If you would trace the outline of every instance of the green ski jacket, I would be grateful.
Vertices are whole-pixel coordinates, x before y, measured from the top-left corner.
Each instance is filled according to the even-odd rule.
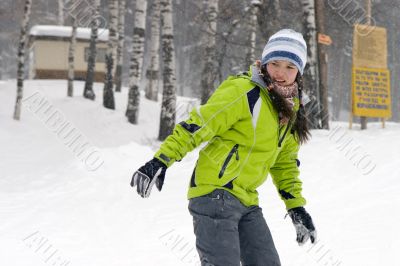
[[[216,189],[224,189],[235,195],[245,206],[259,205],[257,188],[264,183],[270,173],[281,198],[288,209],[305,205],[307,201],[301,196],[302,187],[298,167],[300,163],[297,157],[299,145],[294,133],[289,126],[280,126],[278,115],[268,94],[265,82],[259,77],[257,67],[251,66],[250,71],[234,76],[228,77],[216,90],[206,103],[192,110],[189,119],[176,125],[172,134],[168,136],[154,156],[163,162],[169,167],[176,161],[180,161],[184,156],[204,142],[208,141],[207,145],[200,150],[198,159],[190,181],[188,195],[189,199],[207,194]],[[297,99],[294,109],[298,109],[299,104]]]

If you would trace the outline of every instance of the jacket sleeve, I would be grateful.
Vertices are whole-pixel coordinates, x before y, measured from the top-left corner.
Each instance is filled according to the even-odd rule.
[[[278,156],[274,165],[270,168],[270,172],[274,183],[279,193],[281,198],[284,202],[287,210],[297,207],[303,206],[306,204],[306,200],[302,196],[302,183],[299,177],[299,171],[298,167],[300,163],[297,157],[298,156],[299,144],[297,140],[295,139],[293,134],[289,134],[288,138],[285,142],[283,147]]]
[[[161,145],[159,149],[154,156],[163,162],[169,167],[176,161],[180,161],[186,154],[194,149],[202,143],[209,140],[216,135],[219,135],[229,129],[235,122],[239,120],[243,113],[244,103],[244,96],[237,87],[234,80],[228,79],[220,85],[209,99],[206,104],[196,107],[190,112],[189,119],[183,121],[176,125],[171,135],[169,135]]]

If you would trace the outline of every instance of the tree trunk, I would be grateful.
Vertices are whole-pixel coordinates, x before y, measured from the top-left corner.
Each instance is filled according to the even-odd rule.
[[[161,35],[163,55],[163,89],[162,104],[160,118],[160,126],[158,139],[162,141],[169,135],[171,134],[175,124],[176,99],[175,60],[175,53],[173,39],[174,34],[173,33],[172,6],[172,0],[161,0],[161,19],[162,35]]]
[[[280,18],[281,14],[281,11],[280,0],[272,0],[272,3],[271,3],[273,11],[275,12],[277,18]],[[279,19],[276,23],[278,24],[279,23]]]
[[[110,109],[115,110],[115,103],[113,91],[113,80],[112,76],[113,66],[113,62],[112,53],[106,53],[105,57],[106,67],[105,82],[103,90],[103,106],[106,108]]]
[[[129,86],[128,103],[126,113],[129,122],[133,124],[137,124],[138,120],[140,97],[140,93],[139,86],[141,70],[143,63],[144,50],[146,18],[147,6],[147,0],[137,0],[136,3],[135,16],[135,20],[133,32],[132,48],[132,52],[129,74]]]
[[[262,16],[258,16],[258,19],[257,17],[259,23],[260,29],[264,36],[267,36],[268,38],[273,34],[282,28],[282,22],[280,0],[262,0],[264,1],[259,1],[261,2],[260,9],[259,13],[263,14]]]
[[[93,82],[95,69],[96,53],[96,43],[98,35],[98,24],[99,12],[100,0],[93,0],[93,8],[94,8],[92,17],[91,22],[91,36],[89,49],[88,62],[87,72],[85,86],[83,96],[86,98],[93,100],[95,99],[95,94],[93,90]]]
[[[77,21],[75,17],[72,17],[72,25],[73,23],[72,30],[70,43],[69,47],[68,62],[69,69],[68,67],[68,90],[67,95],[70,97],[74,96],[73,95],[73,91],[74,71],[74,59],[76,43],[77,25]]]
[[[64,0],[58,0],[58,25],[64,25]]]
[[[217,24],[218,4],[218,0],[207,0],[206,3],[207,7],[206,8],[206,40],[205,45],[204,60],[205,60],[201,77],[201,87],[202,89],[201,104],[205,103],[214,91],[214,83],[216,75],[217,70],[215,65],[216,53],[216,42]]]
[[[329,129],[329,120],[328,97],[328,72],[327,65],[328,55],[324,44],[318,44],[318,62],[319,70],[318,68],[319,78],[320,99],[321,107],[321,125],[323,129]],[[317,32],[322,34],[326,34],[325,29],[325,16],[324,11],[325,13],[324,1],[315,0],[316,14],[316,24]]]
[[[233,20],[229,27],[223,34],[219,36],[221,40],[222,44],[220,44],[220,46],[219,50],[223,52],[218,53],[216,57],[217,66],[221,66],[216,68],[216,72],[218,72],[218,83],[221,83],[223,78],[223,70],[224,62],[227,56],[226,52],[228,48],[228,46],[231,42],[232,38],[237,27],[245,20],[247,15],[248,15],[248,11],[244,11],[246,12],[242,12],[240,19]],[[249,68],[247,66],[245,69]]]
[[[146,87],[146,98],[154,101],[158,101],[159,69],[159,57],[160,39],[159,41],[160,33],[160,5],[159,0],[153,0],[153,6],[152,11],[153,9],[151,28],[151,48],[150,63],[148,68],[146,72],[146,80],[147,78]]]
[[[32,0],[26,0],[25,3],[23,21],[22,19],[20,37],[18,49],[18,58],[17,81],[17,94],[14,113],[13,118],[16,120],[20,120],[21,111],[23,94],[24,71],[25,65],[25,53],[28,34],[28,28],[31,10]]]
[[[333,104],[334,113],[333,118],[333,120],[340,121],[341,114],[343,102],[343,100],[347,98],[345,96],[346,90],[344,90],[345,86],[345,78],[343,74],[340,72],[344,70],[345,59],[344,55],[339,58],[339,62],[337,66],[335,67],[336,69],[335,77],[337,77],[335,84],[338,84],[338,88],[335,93],[335,96],[336,100]]]
[[[393,69],[391,72],[391,92],[393,96],[392,97],[392,118],[395,122],[399,122],[400,106],[399,99],[400,101],[398,85],[394,86],[393,84],[400,84],[399,80],[400,66],[398,59],[400,54],[399,53],[397,47],[397,45],[400,41],[400,36],[398,35],[392,35],[392,54],[391,58],[393,61]],[[394,28],[397,29],[400,27],[400,23],[399,20],[395,20],[395,24]]]
[[[256,59],[255,55],[256,43],[256,39],[257,21],[259,6],[262,4],[258,1],[253,0],[249,6],[250,10],[250,16],[248,20],[248,26],[249,38],[248,36],[249,43],[247,48],[246,59],[246,64],[244,69],[247,69],[250,65],[254,63]]]
[[[119,13],[118,18],[118,40],[117,53],[116,64],[117,62],[116,69],[115,80],[116,88],[115,92],[119,92],[121,91],[122,83],[123,57],[124,49],[124,44],[125,18],[125,14],[126,0],[119,0],[118,7]]]
[[[310,124],[310,128],[321,128],[320,110],[320,106],[319,83],[319,78],[317,56],[317,47],[316,26],[314,0],[301,0],[304,16],[305,39],[307,44],[307,52],[308,56],[307,60],[308,62],[305,69],[304,74],[304,88],[306,92],[313,101],[307,105],[308,117]]]
[[[117,21],[118,9],[118,0],[109,0],[109,11],[110,15],[109,24],[109,35],[108,46],[106,56],[106,72],[104,84],[103,95],[103,107],[110,109],[115,109],[115,103],[113,91],[113,69],[115,56],[116,46],[118,41],[117,30],[117,26],[118,19]]]

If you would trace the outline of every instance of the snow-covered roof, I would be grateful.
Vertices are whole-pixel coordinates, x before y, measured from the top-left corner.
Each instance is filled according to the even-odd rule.
[[[38,36],[59,37],[70,37],[72,33],[72,27],[68,26],[45,25],[36,25],[31,28],[30,32],[30,36]],[[78,27],[77,30],[77,39],[81,39],[90,40],[91,30],[90,28],[84,28]],[[108,29],[100,28],[98,30],[98,40],[103,41],[108,41],[109,32]]]

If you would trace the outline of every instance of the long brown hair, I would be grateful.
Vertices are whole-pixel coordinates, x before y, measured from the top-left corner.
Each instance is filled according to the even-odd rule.
[[[308,125],[308,123],[305,108],[302,102],[303,81],[302,76],[298,71],[295,81],[296,81],[298,85],[298,93],[299,101],[300,105],[297,113],[294,113],[291,106],[286,103],[285,99],[274,90],[268,90],[269,95],[276,110],[282,115],[290,119],[289,121],[294,121],[291,132],[295,134],[296,139],[302,144],[306,143],[310,139],[311,135]],[[266,64],[261,66],[261,71],[264,80],[269,87],[272,83],[272,80],[267,71]]]
[[[303,144],[307,142],[311,137],[311,133],[309,129],[308,124],[307,116],[304,105],[303,104],[302,98],[303,86],[303,80],[302,76],[299,71],[296,77],[296,81],[298,85],[299,95],[299,101],[300,105],[296,115],[296,119],[294,124],[292,128],[296,134],[295,136],[296,136],[301,144]]]

